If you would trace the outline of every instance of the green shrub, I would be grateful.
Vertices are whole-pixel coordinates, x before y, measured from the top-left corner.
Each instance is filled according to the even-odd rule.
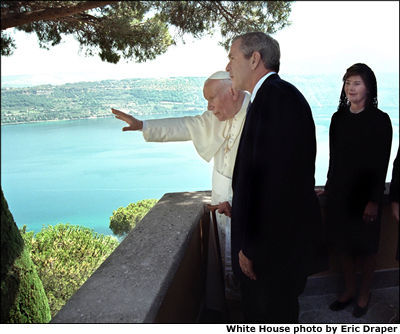
[[[158,200],[154,199],[145,199],[135,203],[131,203],[126,207],[121,207],[113,211],[113,214],[110,218],[110,228],[116,236],[122,236],[126,234],[135,227],[138,222],[145,216],[152,207],[156,204]]]
[[[35,235],[31,232],[21,231],[26,245],[29,246],[32,260],[36,266],[48,299],[52,317],[56,314],[68,300],[91,275],[119,244],[115,237],[98,234],[88,228],[66,224],[59,224],[54,226],[47,226]]]

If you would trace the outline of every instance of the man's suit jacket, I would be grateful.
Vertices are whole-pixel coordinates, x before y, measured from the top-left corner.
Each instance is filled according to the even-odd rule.
[[[314,178],[316,149],[315,127],[310,108],[306,100],[297,88],[282,79],[276,74],[272,74],[264,81],[248,111],[237,154],[233,176],[232,229],[232,259],[235,275],[243,275],[238,264],[238,253],[240,249],[253,263],[256,274],[280,275],[285,272],[292,274],[299,272],[307,274],[314,271],[309,265],[313,263],[317,245],[321,240],[321,217],[319,205],[314,189],[315,182]]]

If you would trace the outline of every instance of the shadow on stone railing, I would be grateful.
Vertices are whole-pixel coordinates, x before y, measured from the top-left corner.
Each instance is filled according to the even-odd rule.
[[[165,194],[136,227],[128,235],[115,250],[71,298],[53,319],[51,323],[197,323],[204,307],[205,270],[207,254],[209,215],[205,204],[210,202],[210,191]],[[377,271],[375,275],[374,288],[398,285],[399,272],[398,263],[395,259],[396,246],[398,241],[398,225],[392,217],[388,200],[386,195],[382,221],[379,252],[377,256]],[[313,295],[331,293],[340,290],[342,282],[337,259],[330,257],[330,270],[309,277],[304,295]],[[320,198],[321,208],[324,216],[324,199]]]
[[[205,204],[210,202],[210,191],[198,192],[174,193],[165,194],[160,200],[127,236],[115,250],[71,298],[52,320],[52,323],[195,323],[203,306],[206,256],[206,245],[209,217]]]

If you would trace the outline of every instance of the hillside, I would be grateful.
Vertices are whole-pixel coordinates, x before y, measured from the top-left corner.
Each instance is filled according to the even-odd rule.
[[[158,114],[163,114],[192,111],[198,113],[205,110],[206,104],[202,94],[202,89],[205,78],[197,77],[176,77],[178,78],[106,80],[95,82],[84,82],[60,85],[44,85],[26,88],[1,88],[1,120],[2,124],[55,120],[65,120],[112,116],[110,109],[112,107],[130,112],[135,115]]]

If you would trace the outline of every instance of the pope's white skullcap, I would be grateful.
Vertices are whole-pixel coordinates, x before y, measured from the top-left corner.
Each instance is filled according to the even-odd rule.
[[[213,79],[217,80],[230,79],[230,77],[229,72],[225,71],[217,71],[208,77],[208,79]]]

